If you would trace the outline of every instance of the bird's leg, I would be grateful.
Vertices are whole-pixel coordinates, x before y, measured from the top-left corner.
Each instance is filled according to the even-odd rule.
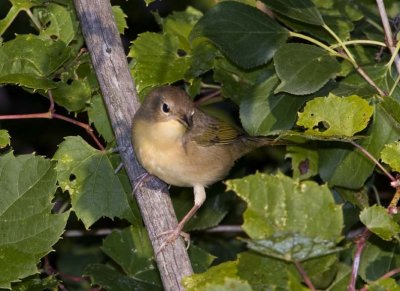
[[[194,205],[186,215],[180,221],[175,229],[171,230],[161,233],[158,237],[168,234],[170,235],[164,240],[159,249],[156,253],[157,254],[163,250],[167,244],[174,242],[178,237],[182,235],[185,239],[185,240],[189,240],[189,236],[187,233],[183,233],[182,230],[185,224],[189,221],[202,205],[206,199],[206,195],[204,186],[200,185],[194,185]]]
[[[135,185],[132,192],[135,193],[138,187],[152,176],[147,172],[144,173],[138,176],[135,180]]]

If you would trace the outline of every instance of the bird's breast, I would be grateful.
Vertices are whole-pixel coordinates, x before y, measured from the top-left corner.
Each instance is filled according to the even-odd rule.
[[[233,164],[225,154],[223,148],[216,148],[204,147],[190,141],[184,144],[185,131],[180,131],[182,125],[178,122],[174,123],[161,123],[149,125],[141,124],[134,125],[133,130],[135,151],[139,161],[144,168],[151,174],[156,176],[167,183],[175,186],[190,187],[197,185],[207,186],[223,178],[227,173]]]

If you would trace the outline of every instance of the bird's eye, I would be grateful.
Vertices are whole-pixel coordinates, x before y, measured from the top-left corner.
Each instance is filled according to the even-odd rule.
[[[170,112],[170,108],[168,104],[167,103],[163,103],[162,106],[162,111],[165,113],[169,113]]]

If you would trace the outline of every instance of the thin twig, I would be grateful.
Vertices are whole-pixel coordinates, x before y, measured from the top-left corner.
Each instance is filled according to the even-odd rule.
[[[215,97],[220,95],[221,93],[221,91],[219,90],[215,90],[215,91],[199,99],[194,103],[197,105],[199,105],[204,103],[209,100],[214,98]]]
[[[358,73],[367,81],[367,83],[377,90],[378,94],[382,96],[387,96],[388,94],[379,88],[375,83],[367,74],[364,70],[364,69],[358,66],[355,67],[355,68]]]
[[[68,117],[55,113],[54,104],[54,100],[50,91],[49,91],[48,95],[49,95],[50,104],[48,112],[39,113],[23,114],[19,114],[1,115],[0,120],[8,120],[31,119],[59,119],[71,123],[84,129],[93,140],[96,144],[99,150],[105,151],[104,146],[100,143],[99,139],[95,136],[93,128],[88,124],[84,123]]]
[[[310,290],[314,291],[316,290],[313,284],[307,274],[303,267],[299,261],[294,261],[296,267],[298,271],[302,277],[305,283],[308,287]]]
[[[394,41],[390,25],[386,11],[383,0],[376,0],[381,19],[385,34],[385,39],[388,47],[391,52],[392,55],[395,54],[396,48],[396,44],[395,46]],[[395,58],[395,63],[396,69],[399,75],[400,75],[400,59],[397,55]]]
[[[376,158],[371,155],[367,150],[360,145],[355,142],[351,140],[350,139],[350,143],[354,146],[369,159],[378,167],[379,167],[386,176],[393,182],[397,181],[396,180],[379,162]]]
[[[356,250],[354,256],[352,269],[351,278],[349,284],[347,288],[348,291],[355,291],[356,282],[360,263],[361,255],[364,248],[368,239],[371,234],[371,232],[366,228],[361,235],[357,237],[356,242]]]

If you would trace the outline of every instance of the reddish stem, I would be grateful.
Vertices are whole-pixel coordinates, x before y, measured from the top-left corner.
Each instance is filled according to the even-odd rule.
[[[397,269],[394,269],[385,274],[377,280],[386,279],[384,278],[389,278],[399,273],[400,273],[400,268],[395,268]],[[364,288],[359,289],[359,291],[366,291],[370,288],[367,286],[362,287]]]
[[[296,267],[298,271],[302,277],[305,283],[308,287],[310,290],[314,291],[316,290],[313,284],[307,274],[303,267],[299,261],[294,261]]]
[[[88,124],[81,122],[65,116],[55,113],[54,100],[50,90],[49,89],[48,96],[49,96],[50,104],[48,112],[40,113],[22,114],[18,114],[6,115],[0,116],[0,120],[4,120],[27,119],[59,119],[71,123],[84,129],[94,141],[99,149],[102,151],[105,151],[105,149],[93,132],[92,127]]]
[[[356,242],[356,250],[354,255],[353,264],[350,282],[347,288],[348,291],[355,291],[356,282],[360,263],[361,256],[362,252],[371,233],[368,229],[365,229],[361,235],[357,237]]]

